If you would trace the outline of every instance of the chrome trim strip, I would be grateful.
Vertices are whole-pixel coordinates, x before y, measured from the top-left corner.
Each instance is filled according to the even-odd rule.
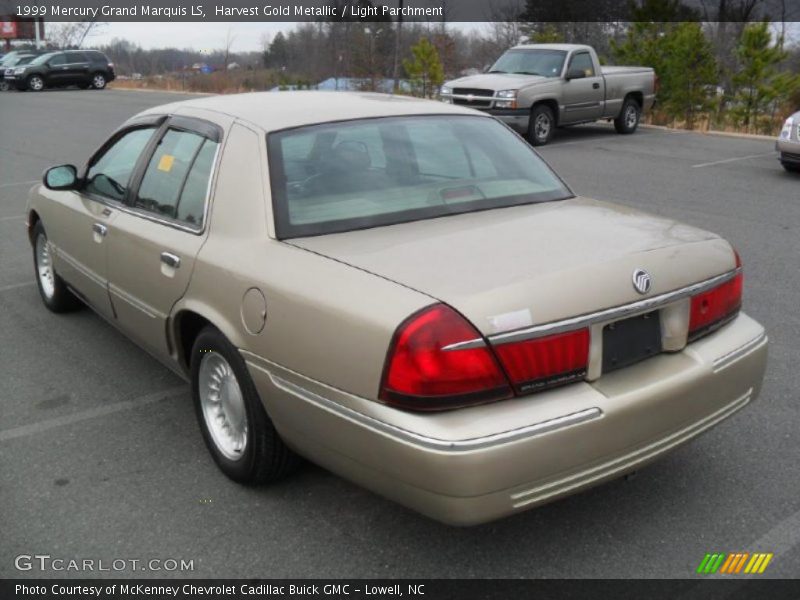
[[[159,318],[166,321],[167,315],[156,310],[117,286],[113,284],[109,284],[109,292],[124,301],[149,317],[154,319]]]
[[[49,242],[52,247],[55,248],[57,257],[62,259],[73,267],[77,271],[99,286],[105,288],[108,281],[102,278],[69,254],[60,247],[55,246],[52,242]]]
[[[431,450],[455,452],[465,452],[483,449],[517,441],[552,432],[600,418],[603,414],[600,408],[594,407],[519,428],[485,436],[461,440],[447,440],[426,436],[385,422],[347,407],[286,380],[260,365],[247,360],[247,364],[266,373],[276,387],[296,397],[358,424],[407,443],[411,443]]]
[[[514,508],[520,508],[589,485],[594,482],[628,470],[637,465],[643,463],[664,453],[693,438],[727,418],[746,406],[751,400],[753,388],[749,388],[744,394],[715,412],[696,422],[667,436],[617,458],[566,477],[526,490],[511,494],[510,499]]]
[[[475,338],[470,340],[455,343],[447,345],[442,348],[443,351],[447,351],[463,349],[472,349],[486,346],[486,341],[482,338]]]
[[[715,373],[723,370],[740,359],[749,354],[761,346],[766,344],[768,340],[766,333],[762,332],[757,336],[741,346],[726,354],[715,359],[712,364],[712,369]]]
[[[636,302],[582,315],[575,317],[534,326],[519,330],[495,334],[488,336],[488,340],[493,344],[499,344],[517,342],[589,326],[596,323],[615,320],[656,309],[670,303],[710,289],[733,278],[740,272],[741,267],[689,286]]]

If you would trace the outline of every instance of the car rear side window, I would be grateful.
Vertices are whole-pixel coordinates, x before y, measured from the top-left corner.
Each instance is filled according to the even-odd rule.
[[[154,132],[155,127],[146,127],[132,130],[124,134],[103,152],[100,156],[95,158],[87,173],[84,190],[89,193],[100,195],[118,201],[122,201],[126,193],[133,171],[140,156]]]
[[[135,207],[165,217],[181,221],[196,227],[202,226],[208,184],[216,151],[217,143],[195,132],[170,129],[163,136],[146,169],[135,202]]]
[[[70,54],[67,57],[68,63],[72,64],[77,63],[81,63],[88,62],[88,58],[87,58],[86,54],[79,52],[68,53]]]
[[[271,133],[268,138],[270,170],[276,230],[280,239],[346,231],[468,212],[571,197],[571,193],[524,141],[502,124],[490,118],[455,115],[425,115],[366,119],[310,126]]]
[[[66,55],[62,54],[58,54],[53,56],[47,61],[49,66],[59,66],[67,64],[67,59]]]

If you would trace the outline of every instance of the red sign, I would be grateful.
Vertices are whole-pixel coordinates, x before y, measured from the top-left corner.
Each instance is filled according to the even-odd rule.
[[[0,38],[5,39],[13,39],[17,38],[17,23],[13,21],[3,20],[0,23]]]

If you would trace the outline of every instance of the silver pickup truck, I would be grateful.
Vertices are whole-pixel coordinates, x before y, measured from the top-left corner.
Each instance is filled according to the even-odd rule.
[[[635,132],[643,112],[649,110],[655,102],[656,77],[653,69],[644,67],[601,67],[594,49],[590,46],[567,44],[532,44],[513,47],[503,54],[487,72],[446,82],[441,88],[440,96],[443,101],[475,108],[493,115],[526,136],[533,145],[543,145],[549,142],[556,127],[596,121],[602,119],[613,120],[617,132],[626,134]]]

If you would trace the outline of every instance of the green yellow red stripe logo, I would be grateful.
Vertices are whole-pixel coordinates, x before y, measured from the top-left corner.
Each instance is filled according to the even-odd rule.
[[[774,555],[773,553],[758,553],[736,552],[734,553],[706,553],[696,570],[697,574],[763,574]]]

